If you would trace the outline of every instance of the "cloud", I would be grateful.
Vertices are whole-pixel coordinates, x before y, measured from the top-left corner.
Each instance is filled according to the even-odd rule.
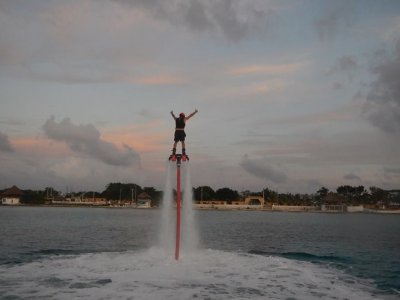
[[[3,133],[0,130],[0,152],[14,152],[14,149],[9,141],[8,136],[7,134]]]
[[[344,27],[346,28],[350,26],[352,21],[353,15],[353,5],[350,1],[340,0],[330,2],[325,12],[319,18],[314,21],[314,26],[317,32],[318,36],[321,40],[331,39],[335,37],[338,31]]]
[[[98,1],[86,0],[84,1],[36,1],[32,2],[16,1],[10,1],[14,4],[0,5],[0,63],[3,72],[7,72],[12,76],[25,77],[36,80],[69,83],[129,82],[132,77],[159,76],[170,73],[170,70],[157,71],[154,66],[157,62],[156,55],[161,51],[160,43],[164,44],[159,36],[163,30],[152,26],[155,21],[141,16],[145,13],[128,10],[120,4],[106,1],[100,5]],[[148,68],[152,69],[143,73]]]
[[[43,126],[43,129],[47,137],[54,140],[66,143],[73,152],[82,153],[95,158],[107,164],[117,166],[125,166],[140,165],[140,156],[136,151],[127,145],[124,144],[122,150],[118,149],[115,145],[109,142],[102,140],[100,136],[100,132],[91,124],[81,125],[74,125],[67,117],[59,123],[55,121],[54,117],[50,117]]]
[[[384,168],[384,178],[388,180],[398,180],[400,177],[400,168]]]
[[[323,186],[321,182],[319,180],[313,179],[307,179],[309,180],[305,180],[305,185],[307,190],[310,191],[315,191],[319,189],[319,188]]]
[[[361,180],[361,178],[357,175],[353,173],[350,173],[343,176],[343,178],[347,180]]]
[[[352,56],[343,56],[337,60],[333,67],[327,71],[327,75],[331,75],[340,72],[338,73],[345,72],[351,72],[355,71],[358,67],[357,59]]]
[[[76,2],[50,1],[8,3],[0,6],[0,65],[4,66],[3,71],[15,76],[42,81],[60,82],[69,84],[84,83],[88,84],[109,82],[114,83],[131,83],[148,86],[159,85],[178,85],[187,83],[188,77],[181,73],[181,69],[170,68],[170,61],[166,65],[162,60],[169,56],[163,46],[167,43],[178,45],[182,28],[190,33],[209,33],[221,40],[238,41],[258,32],[264,34],[270,26],[271,15],[282,5],[261,0],[246,2],[242,1],[184,0],[113,0],[101,2],[89,0]],[[185,42],[188,35],[184,33]]]
[[[332,90],[336,91],[344,89],[347,84],[351,83],[352,80],[358,69],[359,65],[357,59],[354,57],[349,55],[345,55],[336,60],[333,66],[326,71],[326,76],[333,76],[337,79],[332,85]]]
[[[371,83],[369,87],[369,91],[367,95],[364,109],[364,115],[371,123],[387,133],[400,133],[400,41],[398,41],[393,54],[391,57],[381,57],[380,62],[372,68],[372,73],[376,76],[376,80]]]
[[[271,166],[262,162],[249,159],[247,155],[246,155],[240,163],[241,167],[249,173],[259,178],[271,181],[275,183],[280,183],[284,182],[288,179],[287,178],[286,174],[280,171],[276,170]]]
[[[234,0],[221,0],[217,1],[211,0],[177,0],[173,1],[159,0],[113,0],[136,9],[142,9],[154,17],[160,20],[164,20],[175,26],[181,26],[194,32],[210,32],[220,34],[230,41],[239,41],[254,32],[264,30],[269,27],[274,15],[273,10],[263,1],[253,1],[249,2]]]
[[[362,108],[362,104],[356,103],[350,103],[334,109],[330,110],[323,111],[317,112],[311,112],[306,114],[300,115],[295,115],[281,118],[277,119],[271,119],[267,121],[263,121],[262,124],[268,123],[287,124],[295,124],[296,126],[300,125],[313,124],[319,126],[325,123],[335,123],[340,122],[351,121],[355,119],[355,116],[359,114]]]
[[[70,156],[66,156],[55,158],[53,157],[33,155],[27,152],[21,154],[18,148],[17,153],[2,161],[2,166],[0,169],[0,181],[3,186],[9,186],[16,185],[23,189],[42,189],[46,187],[51,186],[60,191],[65,192],[67,187],[70,191],[78,192],[84,190],[90,190],[103,191],[106,185],[111,182],[134,182],[140,185],[144,185],[142,178],[147,175],[148,170],[143,170],[143,172],[132,172],[132,168],[122,168],[99,163],[95,160],[87,157]],[[146,185],[153,185],[156,180],[152,180]],[[161,181],[157,180],[158,186],[162,186]]]
[[[135,149],[144,155],[151,153],[159,153],[165,151],[165,145],[167,141],[168,145],[171,137],[171,131],[166,128],[164,123],[154,119],[153,116],[151,120],[147,117],[149,121],[143,120],[142,124],[132,126],[114,127],[113,130],[105,132],[103,136],[106,140],[115,144],[119,143],[122,141],[130,145]]]
[[[127,81],[132,83],[144,85],[173,85],[180,84],[184,83],[184,79],[177,76],[171,75],[155,75],[153,76],[147,76],[128,78]]]
[[[339,82],[336,82],[332,84],[332,89],[335,90],[339,90],[343,89],[343,84]]]
[[[293,63],[289,64],[269,65],[256,64],[239,67],[232,68],[228,70],[228,74],[238,76],[242,75],[263,74],[270,74],[274,75],[279,74],[283,74],[292,73],[298,70],[302,65],[301,63]]]
[[[245,102],[249,101],[251,96],[264,95],[268,93],[285,90],[286,86],[285,82],[281,80],[266,80],[268,81],[257,82],[253,82],[248,84],[240,85],[232,87],[225,89],[224,94],[230,97],[239,97],[240,100]]]
[[[384,168],[385,172],[395,174],[399,176],[400,176],[400,168]]]

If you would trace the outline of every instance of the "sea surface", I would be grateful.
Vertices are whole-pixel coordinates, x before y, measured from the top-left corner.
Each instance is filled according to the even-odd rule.
[[[400,299],[400,215],[299,213],[252,211],[194,211],[194,222],[198,237],[198,246],[189,250],[182,249],[179,260],[175,260],[173,251],[160,245],[160,234],[163,226],[160,209],[149,210],[105,208],[24,207],[0,207],[0,299],[239,299]],[[188,237],[183,234],[182,241]]]

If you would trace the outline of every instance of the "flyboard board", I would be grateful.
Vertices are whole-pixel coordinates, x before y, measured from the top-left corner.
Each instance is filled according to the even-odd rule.
[[[181,161],[186,162],[184,161],[189,161],[189,159],[188,155],[184,154],[173,154],[169,156],[169,161],[176,161],[180,163]]]

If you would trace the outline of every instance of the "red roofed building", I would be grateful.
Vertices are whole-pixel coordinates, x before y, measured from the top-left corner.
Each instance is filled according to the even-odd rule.
[[[6,205],[19,205],[20,203],[21,197],[23,196],[24,192],[14,185],[10,188],[6,190],[2,195],[1,193],[1,204]]]

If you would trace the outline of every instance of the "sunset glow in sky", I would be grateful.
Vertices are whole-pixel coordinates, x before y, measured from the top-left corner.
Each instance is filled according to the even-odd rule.
[[[348,0],[344,1],[316,0],[291,1],[271,0],[84,0],[74,1],[40,0],[34,1],[0,0],[0,189],[15,185],[23,189],[40,189],[51,186],[61,191],[103,190],[108,182],[134,183],[163,189],[167,158],[172,150],[174,125],[170,113],[199,111],[187,124],[187,151],[190,157],[192,182],[194,186],[208,185],[214,188],[228,187],[238,190],[258,191],[265,187],[284,192],[314,193],[322,186],[333,189],[342,184],[372,186],[388,189],[400,188],[400,0]]]

